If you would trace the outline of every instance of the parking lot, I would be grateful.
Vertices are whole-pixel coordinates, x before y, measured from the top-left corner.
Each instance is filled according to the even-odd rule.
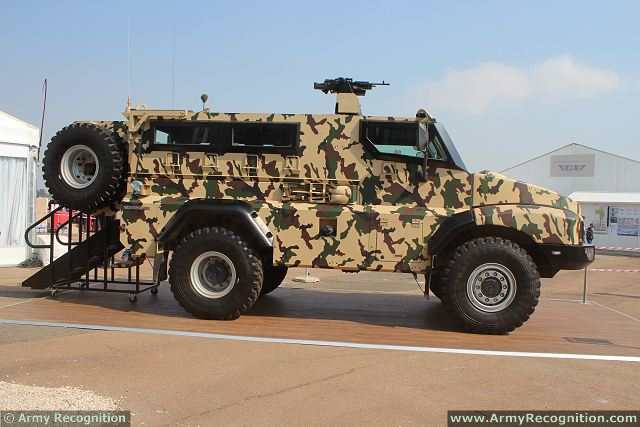
[[[219,423],[245,425],[347,425],[366,422],[371,425],[445,425],[447,409],[636,409],[640,384],[640,294],[638,287],[640,272],[608,271],[640,269],[640,258],[600,256],[589,274],[588,304],[582,304],[583,271],[561,272],[553,279],[544,280],[540,305],[529,323],[508,336],[487,336],[462,333],[435,297],[425,301],[412,276],[377,273],[346,274],[334,271],[312,270],[322,281],[309,285],[290,280],[304,271],[291,269],[283,287],[261,300],[251,312],[232,322],[205,321],[192,318],[176,304],[166,284],[157,295],[142,294],[134,305],[123,295],[68,291],[51,298],[48,292],[37,292],[15,286],[30,270],[8,269],[0,270],[0,381],[49,388],[67,386],[93,393],[134,412],[134,425],[210,425]],[[20,396],[4,396],[27,404]]]

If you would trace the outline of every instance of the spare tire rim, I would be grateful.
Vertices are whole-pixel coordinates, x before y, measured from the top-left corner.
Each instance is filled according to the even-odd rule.
[[[515,298],[517,289],[517,283],[514,275],[508,267],[498,263],[485,263],[474,269],[467,281],[467,295],[471,303],[479,310],[492,313],[502,311],[511,305]]]
[[[61,160],[61,175],[64,182],[71,187],[75,189],[83,189],[91,185],[97,177],[100,165],[96,154],[92,149],[85,145],[74,145],[65,152]]]
[[[230,293],[237,281],[237,275],[235,267],[233,263],[225,254],[215,251],[207,251],[198,256],[193,262],[190,271],[191,282],[195,291],[202,296],[209,299],[216,299],[221,298]]]

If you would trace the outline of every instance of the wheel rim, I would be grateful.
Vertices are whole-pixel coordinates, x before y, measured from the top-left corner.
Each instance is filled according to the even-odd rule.
[[[78,189],[82,189],[91,185],[95,180],[99,171],[99,162],[96,154],[92,149],[85,145],[76,145],[69,148],[64,154],[61,160],[61,175],[64,182],[73,188]]]
[[[195,291],[205,298],[214,299],[222,298],[232,290],[237,281],[237,274],[233,262],[225,255],[216,251],[207,251],[198,256],[192,264],[190,272],[191,282]]]
[[[471,303],[479,310],[492,313],[502,311],[511,305],[515,298],[517,290],[517,282],[514,275],[506,266],[496,263],[486,263],[477,267],[470,275],[467,282],[467,295]]]

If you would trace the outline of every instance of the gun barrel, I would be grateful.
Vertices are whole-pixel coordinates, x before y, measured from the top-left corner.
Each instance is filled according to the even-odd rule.
[[[384,81],[380,82],[357,81],[353,81],[353,79],[340,77],[341,78],[329,79],[325,79],[323,83],[314,82],[314,89],[323,91],[325,93],[331,92],[334,93],[354,93],[357,95],[364,95],[366,91],[378,86],[388,86],[389,84]]]

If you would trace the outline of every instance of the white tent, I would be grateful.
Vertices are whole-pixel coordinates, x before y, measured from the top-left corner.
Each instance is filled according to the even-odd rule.
[[[23,261],[30,255],[30,251],[24,240],[24,231],[34,220],[36,189],[37,148],[39,139],[39,129],[34,126],[4,112],[0,111],[0,202],[2,206],[0,210],[0,266],[13,266]]]
[[[640,161],[579,144],[572,143],[509,168],[502,171],[505,175],[550,189],[567,196],[574,192],[597,192],[634,193],[640,191]]]

